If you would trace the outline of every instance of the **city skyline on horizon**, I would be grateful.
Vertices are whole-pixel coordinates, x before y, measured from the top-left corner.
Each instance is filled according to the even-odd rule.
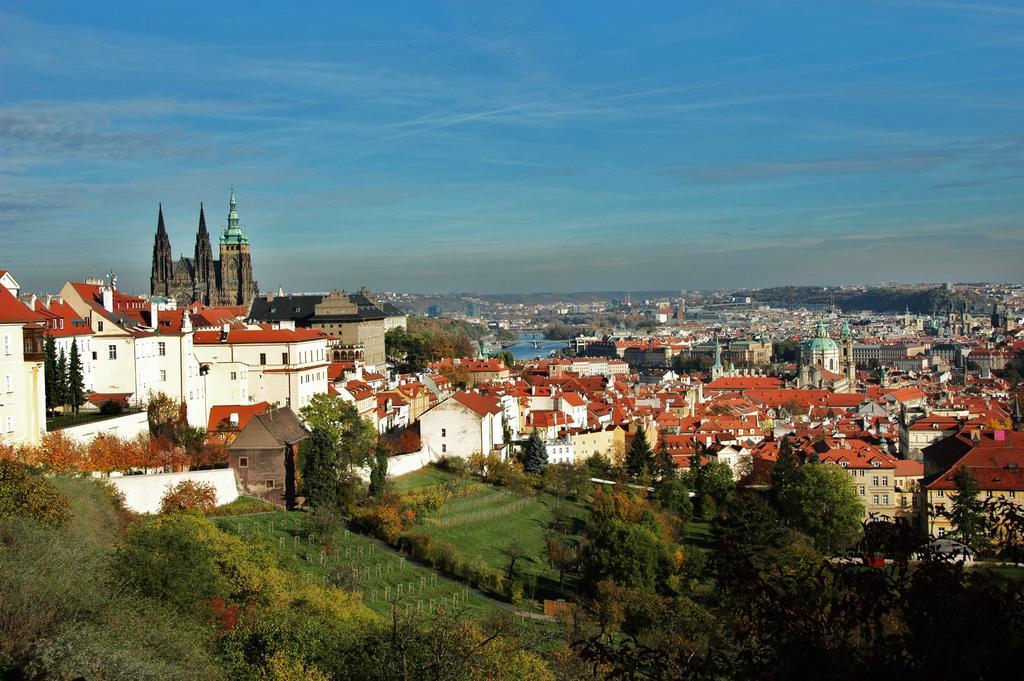
[[[327,285],[390,291],[502,293],[751,288],[781,285],[869,285],[873,282],[1021,281],[1020,185],[1024,178],[1024,139],[1019,124],[1024,73],[1024,13],[1011,5],[910,1],[792,8],[784,3],[728,3],[644,10],[602,4],[585,16],[577,6],[405,5],[399,10],[311,3],[300,9],[195,5],[166,8],[10,2],[0,12],[0,79],[6,95],[0,109],[0,227],[5,246],[0,267],[13,271],[26,290],[54,291],[65,281],[115,270],[124,289],[146,291],[159,202],[175,254],[191,254],[202,201],[212,235],[223,227],[230,184],[238,187],[239,213],[251,239],[255,278],[263,291],[320,289]]]

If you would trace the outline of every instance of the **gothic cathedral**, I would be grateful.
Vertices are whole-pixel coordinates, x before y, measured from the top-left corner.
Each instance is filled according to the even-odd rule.
[[[219,242],[220,260],[214,260],[203,208],[201,203],[198,230],[193,258],[181,256],[177,263],[173,263],[171,245],[165,226],[161,203],[159,210],[157,230],[154,243],[151,278],[151,295],[174,298],[180,306],[196,303],[212,306],[249,306],[259,291],[253,277],[249,241],[239,222],[234,187],[231,191],[227,226],[220,235]]]

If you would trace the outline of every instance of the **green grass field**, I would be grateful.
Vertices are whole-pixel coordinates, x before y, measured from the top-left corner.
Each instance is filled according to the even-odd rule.
[[[401,557],[376,540],[341,528],[326,542],[319,544],[308,540],[302,532],[303,513],[272,512],[253,516],[212,518],[218,526],[249,541],[262,543],[272,551],[283,568],[309,573],[316,581],[330,583],[339,577],[362,592],[364,603],[373,610],[382,614],[389,613],[393,602],[405,612],[426,612],[429,607],[444,605],[464,610],[472,616],[488,616],[502,610],[501,606],[464,585]]]
[[[447,481],[455,479],[457,476],[430,465],[408,474],[390,479],[389,482],[395,490],[404,491],[441,484]]]
[[[554,511],[556,504],[568,510],[577,530],[589,511],[564,499],[559,502],[552,495],[530,496],[517,494],[489,485],[482,485],[476,493],[449,501],[437,516],[422,521],[422,527],[434,537],[450,542],[465,560],[479,559],[495,569],[506,570],[510,562],[507,550],[516,541],[530,557],[517,562],[517,571],[527,582],[535,580],[536,590],[526,595],[537,599],[571,597],[573,585],[567,576],[564,588],[559,585],[558,572],[548,564],[545,555],[545,531],[555,516]]]

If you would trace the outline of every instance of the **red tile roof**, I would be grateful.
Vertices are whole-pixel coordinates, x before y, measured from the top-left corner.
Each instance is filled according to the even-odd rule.
[[[319,330],[306,329],[230,329],[224,342],[231,344],[260,344],[291,343],[320,340],[326,337]],[[199,331],[194,334],[194,344],[221,344],[222,331]]]
[[[501,413],[502,409],[498,399],[490,396],[482,395],[478,393],[466,391],[461,391],[454,394],[452,398],[481,416]]]
[[[253,404],[237,405],[219,405],[211,407],[208,423],[208,432],[237,431],[243,430],[254,415],[265,413],[272,405],[266,401]],[[238,423],[232,427],[230,422],[232,413],[237,415]]]
[[[45,322],[44,316],[32,310],[26,305],[9,292],[7,288],[0,286],[0,323],[18,323]]]

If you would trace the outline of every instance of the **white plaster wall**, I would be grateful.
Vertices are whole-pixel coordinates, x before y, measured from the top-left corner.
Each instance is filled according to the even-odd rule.
[[[146,411],[88,423],[63,429],[62,432],[69,437],[85,444],[98,435],[113,435],[125,439],[130,439],[142,433],[148,433],[148,423]]]
[[[234,471],[230,469],[209,470],[147,475],[119,476],[111,475],[109,481],[124,495],[127,508],[139,513],[155,513],[159,511],[161,499],[167,490],[185,480],[212,484],[216,490],[217,504],[224,505],[237,499],[239,495]]]

